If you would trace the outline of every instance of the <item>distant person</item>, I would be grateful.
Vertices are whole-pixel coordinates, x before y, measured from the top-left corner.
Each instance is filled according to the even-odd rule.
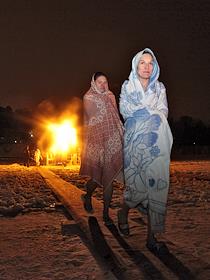
[[[36,166],[40,166],[42,157],[41,152],[39,148],[38,147],[35,151],[34,155],[34,159],[36,164]]]
[[[30,149],[29,145],[26,145],[24,151],[23,150],[24,156],[24,166],[25,164],[28,168],[30,165]]]
[[[163,232],[165,223],[166,207],[169,185],[169,177],[170,155],[173,138],[167,121],[168,109],[166,94],[166,90],[163,84],[158,81],[160,69],[154,54],[150,49],[146,48],[135,56],[132,61],[132,69],[128,79],[123,83],[120,98],[120,111],[125,121],[124,146],[124,169],[125,183],[124,202],[121,209],[118,212],[118,227],[122,234],[129,235],[128,212],[130,208],[136,208],[147,215],[148,219],[147,245],[148,249],[155,253],[159,252],[167,246],[156,239],[155,234]]]
[[[91,199],[94,190],[99,186],[103,188],[103,199],[104,203],[103,216],[104,223],[107,225],[112,224],[113,222],[109,215],[109,208],[112,197],[113,190],[112,181],[121,173],[123,168],[122,149],[123,127],[119,115],[114,95],[109,89],[108,84],[107,76],[101,72],[98,72],[93,75],[90,88],[83,98],[84,112],[84,138],[83,149],[81,159],[80,175],[88,175],[90,178],[86,185],[87,193],[83,196],[84,206],[87,212],[92,212],[93,210]]]

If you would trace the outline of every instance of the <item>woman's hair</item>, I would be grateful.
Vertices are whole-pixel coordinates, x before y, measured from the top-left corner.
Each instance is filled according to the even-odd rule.
[[[107,79],[107,76],[102,72],[96,72],[93,77],[93,78],[95,82],[97,78],[101,76],[105,76]]]

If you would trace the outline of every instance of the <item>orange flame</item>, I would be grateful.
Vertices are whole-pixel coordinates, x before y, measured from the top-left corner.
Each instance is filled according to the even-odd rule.
[[[38,139],[37,144],[41,151],[43,156],[46,160],[46,164],[48,164],[65,161],[68,163],[73,162],[79,162],[80,158],[80,147],[81,129],[80,124],[81,100],[74,99],[67,104],[64,104],[59,107],[57,103],[55,107],[51,102],[46,100],[40,103],[37,113],[37,121],[36,134]]]
[[[53,154],[62,153],[67,153],[71,148],[75,148],[77,144],[77,133],[76,129],[73,125],[72,121],[71,121],[67,119],[62,121],[62,123],[52,123],[48,124],[47,128],[51,133],[52,142],[53,142],[50,148],[49,147],[49,151],[55,153]]]

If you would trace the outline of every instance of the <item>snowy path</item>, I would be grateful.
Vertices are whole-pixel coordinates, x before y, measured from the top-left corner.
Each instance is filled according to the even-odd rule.
[[[23,280],[30,279],[111,279],[111,276],[94,253],[88,246],[74,221],[66,218],[60,205],[34,167],[27,168],[19,165],[0,166],[0,245],[0,279],[19,279]],[[210,229],[209,220],[210,208],[209,204],[210,198],[210,162],[171,162],[171,186],[169,196],[166,234],[163,236],[173,254],[170,262],[163,264],[164,260],[160,261],[149,253],[145,248],[146,222],[145,217],[140,216],[138,212],[133,210],[130,215],[132,223],[131,231],[133,236],[124,243],[120,243],[128,249],[123,254],[129,254],[133,262],[137,262],[140,270],[144,268],[141,264],[148,264],[147,259],[151,262],[151,267],[159,280],[166,266],[169,276],[165,279],[170,279],[171,272],[177,277],[173,279],[189,279],[180,276],[184,273],[192,272],[196,279],[210,279]],[[78,170],[60,167],[52,167],[51,170],[66,180],[71,182],[84,190],[85,180],[79,177]],[[123,186],[115,182],[115,187],[112,204],[112,209],[118,209],[123,191]],[[101,201],[101,190],[97,190],[95,197]],[[14,217],[18,212],[26,214]],[[132,268],[131,262],[127,267]]]
[[[16,164],[0,166],[0,271],[0,280],[65,280],[74,279],[76,280],[109,279],[113,278],[97,257],[73,219],[64,210],[35,168],[32,167],[28,168]],[[18,212],[20,214],[15,216]]]

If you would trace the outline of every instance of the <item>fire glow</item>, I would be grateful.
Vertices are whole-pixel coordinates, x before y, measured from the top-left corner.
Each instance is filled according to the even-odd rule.
[[[65,120],[61,123],[52,123],[48,124],[47,128],[51,134],[52,144],[50,148],[49,147],[49,151],[55,154],[64,153],[66,153],[73,148],[75,148],[77,144],[77,133],[76,128],[75,128],[70,120]]]
[[[37,141],[37,145],[41,152],[42,158],[42,163],[48,165],[76,165],[80,164],[80,150],[81,142],[80,138],[82,134],[82,131],[80,125],[80,115],[81,103],[79,99],[75,99],[70,102],[72,103],[64,104],[55,107],[52,103],[47,101],[43,101],[39,106],[36,118],[37,120],[35,133]]]

